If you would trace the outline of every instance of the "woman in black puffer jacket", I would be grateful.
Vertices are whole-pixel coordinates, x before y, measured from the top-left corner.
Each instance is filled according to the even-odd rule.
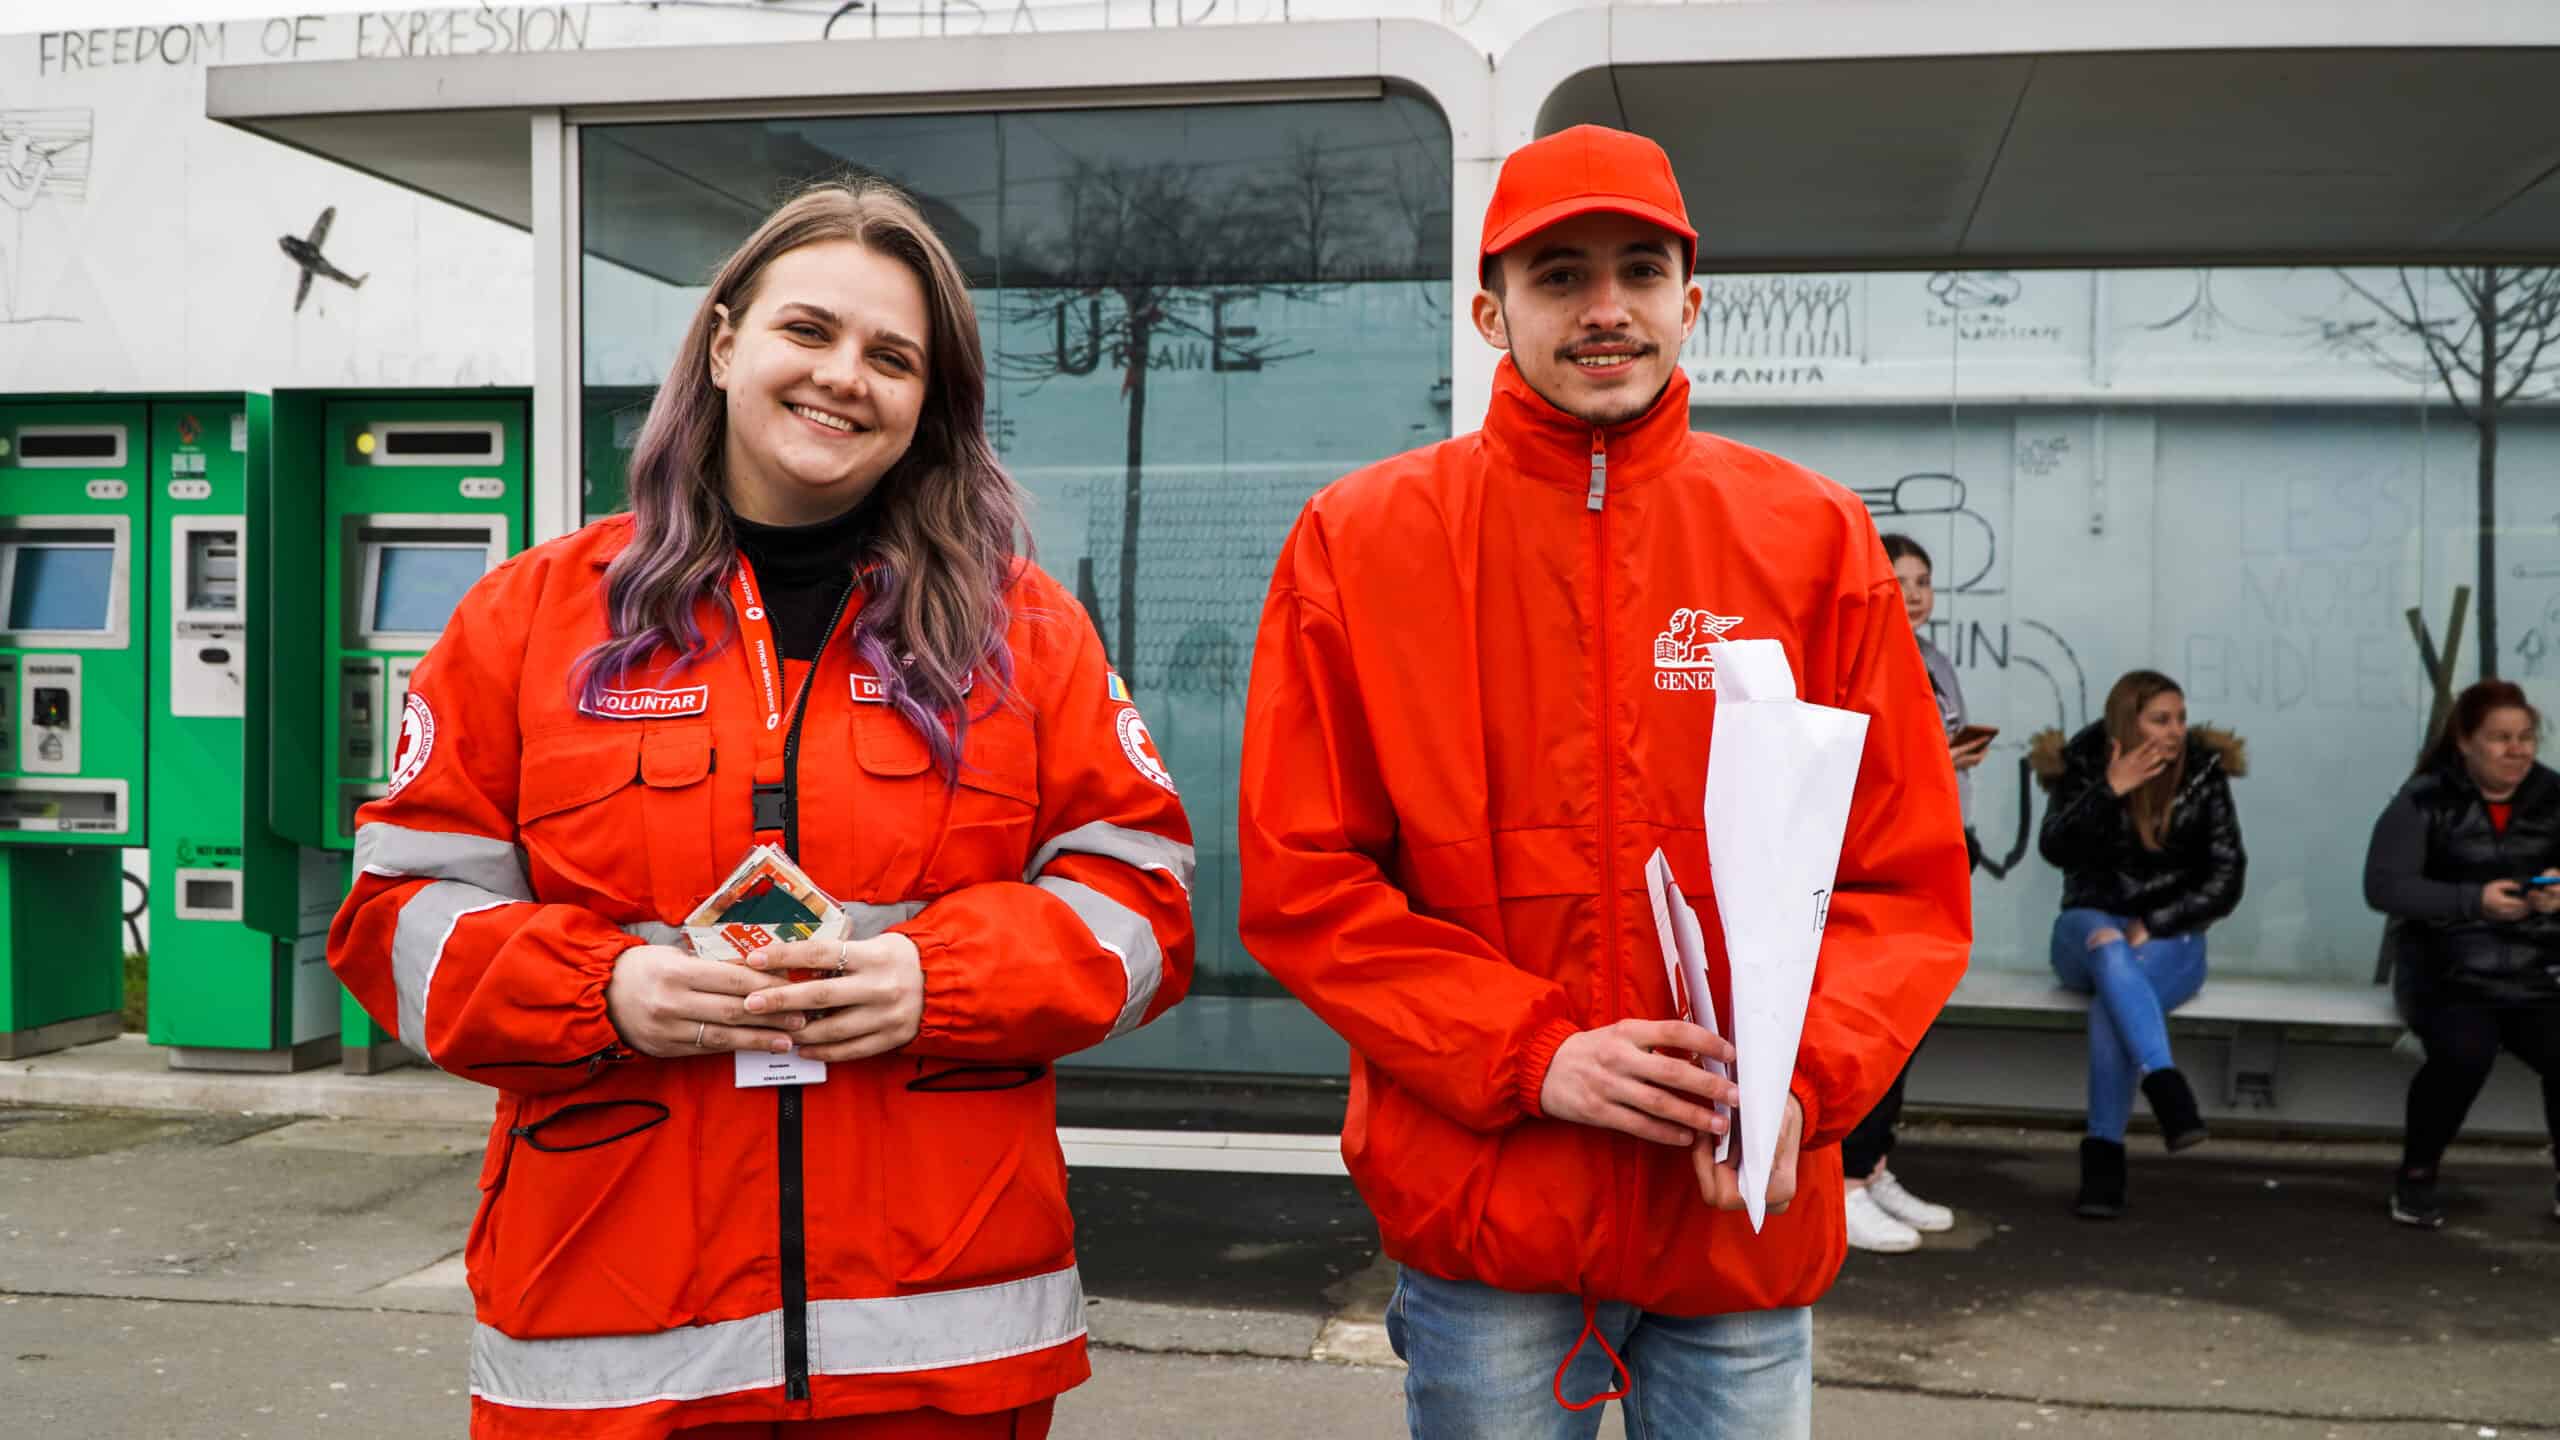
[[[2393,1189],[2391,1215],[2402,1223],[2433,1229],[2445,1220],[2437,1185],[2438,1166],[2503,1046],[2541,1074],[2547,1125],[2560,1145],[2560,882],[2560,857],[2560,776],[2536,762],[2542,718],[2514,683],[2485,680],[2464,690],[2417,769],[2376,823],[2367,858],[2365,888],[2368,904],[2392,917],[2395,991],[2403,1017],[2425,1046],[2426,1059],[2409,1090],[2403,1158]]]
[[[2191,1087],[2172,1062],[2165,1016],[2200,990],[2206,971],[2205,929],[2237,907],[2247,866],[2228,778],[2245,773],[2243,744],[2228,732],[2187,726],[2184,696],[2175,682],[2155,671],[2133,671],[2119,680],[2108,695],[2104,718],[2064,743],[2057,730],[2037,737],[2029,755],[2052,799],[2039,836],[2042,856],[2065,873],[2063,908],[2053,929],[2050,959],[2063,985],[2089,994],[2089,1110],[2076,1211],[2093,1219],[2120,1215],[2126,1194],[2125,1134],[2137,1078],[2172,1152],[2201,1142],[2207,1134]]]

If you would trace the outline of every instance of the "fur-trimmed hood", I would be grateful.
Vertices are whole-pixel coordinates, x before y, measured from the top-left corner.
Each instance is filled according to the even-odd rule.
[[[2026,757],[2042,788],[2050,792],[2074,763],[2103,771],[2109,759],[2109,746],[2103,722],[2094,722],[2067,739],[2060,728],[2047,728],[2030,737]],[[2187,745],[2187,772],[2191,778],[2201,773],[2205,766],[2214,766],[2233,779],[2247,775],[2246,741],[2234,731],[2221,727],[2201,725],[2190,728]]]

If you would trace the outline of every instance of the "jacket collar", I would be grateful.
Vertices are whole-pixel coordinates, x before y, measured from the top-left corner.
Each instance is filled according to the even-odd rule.
[[[2506,802],[2521,812],[2537,809],[2549,799],[2546,790],[2560,784],[2560,776],[2549,767],[2536,762]],[[2489,803],[2458,753],[2438,764],[2434,772],[2440,785],[2453,794],[2485,807]]]
[[[1530,387],[1506,354],[1498,364],[1490,407],[1482,433],[1498,459],[1527,478],[1583,494],[1589,487],[1595,434],[1600,435],[1608,457],[1608,484],[1612,491],[1668,471],[1687,455],[1690,437],[1690,385],[1684,369],[1675,368],[1663,392],[1643,415],[1602,431],[1561,411]]]

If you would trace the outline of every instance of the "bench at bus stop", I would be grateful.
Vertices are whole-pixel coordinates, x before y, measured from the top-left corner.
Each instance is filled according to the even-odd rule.
[[[2280,980],[2210,974],[2199,994],[2169,1016],[2172,1042],[2209,1112],[2329,1126],[2393,1128],[2400,1119],[2395,1097],[2407,1083],[2408,1065],[2391,1054],[2404,1031],[2387,985]],[[1987,969],[1977,964],[1958,986],[1912,1076],[1914,1103],[2005,1109],[2072,1110],[2081,1104],[2088,994],[2059,987],[2048,972]],[[2245,958],[2215,957],[2220,966],[2247,969]],[[2351,1101],[2337,1087],[2351,1077],[2357,1096]]]

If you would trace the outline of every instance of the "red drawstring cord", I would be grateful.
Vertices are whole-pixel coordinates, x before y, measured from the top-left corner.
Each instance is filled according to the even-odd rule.
[[[1624,1399],[1631,1389],[1632,1379],[1623,1361],[1596,1324],[1596,1303],[1586,1297],[1582,1303],[1584,1322],[1581,1332],[1557,1369],[1551,1388],[1557,1403],[1565,1409],[1580,1412],[1614,1399]],[[1596,1394],[1578,1402],[1565,1399],[1562,1383],[1568,1370],[1586,1342],[1595,1337],[1611,1361],[1618,1378],[1618,1388]]]

